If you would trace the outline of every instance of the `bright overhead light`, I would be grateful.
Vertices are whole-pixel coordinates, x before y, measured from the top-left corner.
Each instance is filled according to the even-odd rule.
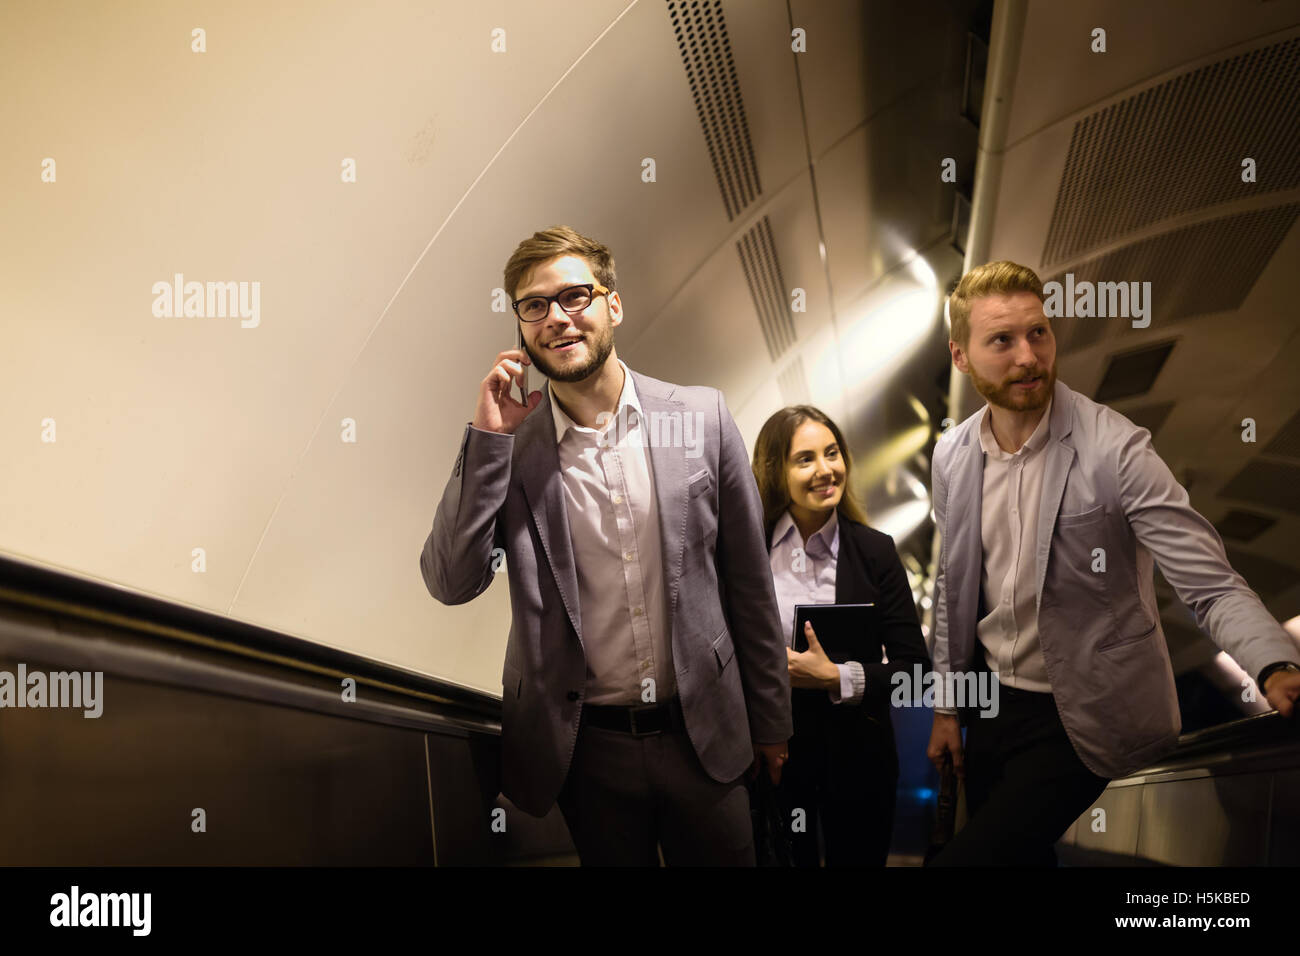
[[[891,536],[897,542],[908,536],[927,519],[930,513],[930,504],[928,500],[914,501],[880,511],[871,516],[871,526],[880,531]]]
[[[935,318],[934,292],[908,283],[887,298],[871,297],[857,313],[841,322],[842,333],[840,338],[841,360],[848,383],[884,384],[900,366],[910,359],[928,338]]]

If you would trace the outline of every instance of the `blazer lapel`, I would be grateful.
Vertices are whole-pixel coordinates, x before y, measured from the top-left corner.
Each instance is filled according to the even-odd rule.
[[[1050,434],[1046,450],[1047,456],[1040,501],[1036,545],[1037,573],[1036,609],[1040,609],[1052,537],[1069,470],[1077,453],[1069,437],[1072,428],[1073,408],[1070,391],[1058,381],[1055,387],[1049,428]]]
[[[854,595],[860,596],[865,592],[860,579],[865,577],[865,570],[862,566],[847,522],[842,515],[837,516],[839,541],[836,562],[835,603],[840,604],[855,603],[849,596]]]
[[[947,500],[946,528],[940,530],[948,536],[945,546],[948,560],[945,570],[948,620],[951,629],[953,622],[974,621],[978,614],[978,600],[981,589],[981,571],[983,563],[982,534],[982,496],[984,457],[977,424],[966,433],[964,445],[955,451]],[[969,607],[969,613],[963,617],[957,602]]]
[[[548,562],[558,587],[561,599],[581,645],[582,641],[578,585],[570,530],[564,498],[548,382],[538,407],[528,415],[517,431],[518,455],[515,464]]]
[[[675,617],[683,564],[687,504],[686,491],[688,471],[684,442],[663,448],[663,440],[650,442],[651,435],[656,432],[661,436],[684,434],[686,412],[682,402],[672,399],[673,386],[631,371],[634,385],[645,419],[639,423],[642,440],[650,445],[649,455],[659,521],[665,580],[669,595],[669,622]],[[670,414],[678,417],[681,428],[668,427]],[[695,440],[702,437],[693,433]],[[652,423],[658,424],[652,432]]]

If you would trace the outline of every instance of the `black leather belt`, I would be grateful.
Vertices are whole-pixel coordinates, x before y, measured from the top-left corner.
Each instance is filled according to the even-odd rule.
[[[1052,694],[1049,692],[1038,692],[1015,688],[1000,682],[998,684],[998,693],[1012,699],[1017,699],[1029,701],[1044,702],[1052,699]]]
[[[595,727],[626,733],[636,736],[644,736],[685,729],[679,698],[675,697],[668,701],[657,704],[624,706],[587,704],[583,706],[581,721]]]

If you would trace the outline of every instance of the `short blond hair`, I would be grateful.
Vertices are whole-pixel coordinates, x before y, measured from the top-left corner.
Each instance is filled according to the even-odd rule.
[[[963,275],[947,301],[950,321],[950,340],[965,348],[969,343],[971,306],[974,300],[992,295],[1012,294],[1020,292],[1030,292],[1036,295],[1040,300],[1044,299],[1043,283],[1033,269],[1007,260],[1000,260],[978,266]]]

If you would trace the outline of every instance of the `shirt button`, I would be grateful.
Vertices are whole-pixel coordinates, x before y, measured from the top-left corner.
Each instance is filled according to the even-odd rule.
[[[633,610],[633,616],[640,617],[643,613],[643,609],[640,607],[634,607]]]
[[[623,555],[625,561],[632,561],[633,555],[631,551],[625,551]]]
[[[611,499],[614,504],[618,504],[622,502],[622,496],[619,494],[614,494]]]
[[[642,670],[650,668],[650,663],[648,660],[644,660],[639,663]]]

